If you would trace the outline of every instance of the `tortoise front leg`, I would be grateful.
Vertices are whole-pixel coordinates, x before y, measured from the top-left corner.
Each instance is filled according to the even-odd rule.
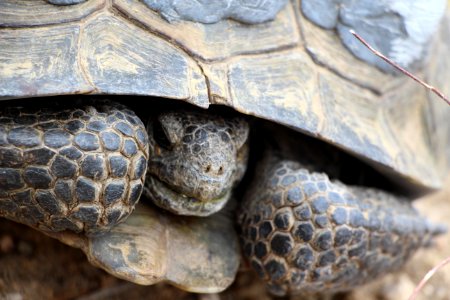
[[[243,247],[245,255],[260,278],[266,281],[271,292],[277,295],[283,295],[301,292],[332,292],[350,289],[357,285],[363,284],[383,274],[398,269],[421,246],[427,244],[434,235],[441,233],[446,229],[430,223],[419,215],[407,200],[376,189],[346,186],[339,182],[330,180],[327,175],[310,171],[296,161],[271,158],[265,161],[263,166],[245,197],[239,219],[242,230]]]
[[[107,101],[99,101],[94,104],[77,107],[69,105],[55,105],[46,109],[33,107],[27,108],[20,107],[5,109],[0,117],[0,216],[19,222],[44,231],[60,231],[69,230],[77,232],[93,233],[108,230],[116,224],[124,220],[132,211],[142,192],[148,159],[148,140],[144,126],[138,117],[131,111],[119,104]]]

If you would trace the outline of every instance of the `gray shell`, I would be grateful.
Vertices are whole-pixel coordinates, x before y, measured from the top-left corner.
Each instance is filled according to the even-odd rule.
[[[5,99],[54,95],[81,94],[124,94],[154,96],[182,100],[204,108],[212,104],[227,105],[245,114],[253,115],[283,124],[331,143],[363,159],[407,187],[421,191],[438,188],[442,185],[442,178],[449,165],[450,125],[447,121],[450,113],[446,107],[417,84],[404,77],[389,75],[355,58],[341,43],[334,31],[322,29],[306,19],[302,13],[307,2],[290,1],[282,8],[283,1],[277,1],[262,19],[244,19],[230,12],[222,12],[212,20],[204,20],[179,14],[168,22],[169,17],[163,7],[156,8],[153,1],[124,0],[52,1],[57,4],[79,3],[71,5],[55,5],[45,1],[26,1],[8,0],[0,2],[0,97]],[[438,36],[425,43],[433,45],[423,74],[428,79],[449,95],[450,49],[450,36],[447,18]],[[270,1],[257,1],[254,8],[258,9]],[[272,18],[271,22],[251,25],[247,24]],[[183,20],[184,19],[216,23],[206,24]],[[202,11],[211,11],[206,3]],[[411,16],[403,15],[405,23]],[[233,18],[247,23],[238,22],[227,18]],[[174,1],[163,1],[168,5]]]

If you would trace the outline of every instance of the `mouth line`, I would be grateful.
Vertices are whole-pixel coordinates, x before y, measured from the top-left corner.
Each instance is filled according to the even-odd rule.
[[[230,197],[231,191],[225,191],[217,197],[210,199],[202,199],[178,192],[167,183],[161,180],[151,173],[147,180],[149,183],[148,189],[150,192],[151,197],[154,203],[159,206],[180,215],[184,215],[207,216],[220,210],[227,202]]]

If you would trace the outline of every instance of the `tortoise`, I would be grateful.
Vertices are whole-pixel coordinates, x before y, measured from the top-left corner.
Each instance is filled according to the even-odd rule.
[[[344,1],[229,1],[226,6],[222,2],[126,0],[21,1],[7,0],[0,3],[0,96],[2,100],[80,94],[152,96],[140,99],[146,101],[157,97],[183,101],[205,109],[214,105],[229,106],[238,112],[277,123],[330,144],[374,169],[388,179],[400,194],[412,198],[440,188],[449,166],[450,127],[445,121],[449,112],[417,85],[395,74],[348,38],[347,27],[369,34],[372,43],[408,66],[416,68],[447,92],[449,35],[447,17],[438,32],[446,1],[437,0],[405,10],[405,1],[394,1],[390,4]],[[208,117],[182,106],[181,112],[162,109],[152,116],[147,131],[151,138],[145,139],[143,124],[132,111],[116,103],[95,99],[70,111],[62,103],[45,110],[10,109],[1,116],[1,215],[23,222],[84,251],[92,263],[119,277],[142,284],[165,281],[194,292],[217,292],[230,285],[238,268],[240,255],[230,212],[234,203],[224,209],[232,188],[244,173],[248,131],[246,121],[232,114],[231,119],[220,116]],[[405,201],[386,192],[363,187],[349,187],[320,173],[286,149],[297,148],[298,135],[290,131],[287,137],[264,142],[271,147],[243,201],[239,221],[242,226],[242,250],[273,293],[280,295],[301,290],[333,292],[363,282],[400,266],[416,248],[428,242],[428,237],[442,232],[442,228],[429,223],[417,215]],[[187,196],[187,186],[166,189],[156,197],[154,171],[143,188],[145,168],[158,170],[174,168],[151,160],[181,140],[176,132],[187,133],[187,127],[167,127],[197,115],[194,119],[205,123],[218,121],[221,131],[212,126],[207,136],[222,132],[233,142],[234,160],[225,191],[213,193],[212,199],[198,199],[210,195],[207,191]],[[131,213],[142,189],[160,206],[189,217],[175,216],[141,204]],[[383,241],[393,247],[361,251],[369,242],[376,246],[377,230],[386,233]],[[122,176],[110,176],[122,168],[111,168],[110,154],[128,166]],[[200,172],[220,175],[227,166],[208,164]],[[329,274],[339,258],[349,269]],[[283,183],[301,188],[302,193],[286,194]],[[59,178],[53,171],[69,172],[74,164],[78,174]],[[265,188],[274,183],[284,194],[280,197]],[[287,234],[294,227],[303,229],[301,236]],[[24,194],[29,188],[34,193],[30,204]],[[273,137],[284,136],[285,128],[273,131]],[[376,221],[382,215],[389,216],[379,228]],[[330,250],[347,251],[347,255],[330,255]],[[330,245],[331,240],[356,247]],[[355,235],[351,242],[337,236]],[[300,260],[291,259],[294,252],[302,255]],[[182,197],[168,195],[173,191],[182,193]],[[303,243],[292,245],[292,239],[301,239]],[[70,131],[72,121],[81,125]],[[56,158],[65,163],[52,166]],[[394,222],[390,212],[395,212],[398,217]],[[214,151],[202,151],[214,158]],[[368,265],[358,269],[352,263]],[[213,214],[201,219],[192,216]],[[22,100],[23,105],[38,101]],[[300,211],[306,204],[313,209]],[[65,196],[73,189],[75,196]],[[285,204],[294,199],[300,203]]]

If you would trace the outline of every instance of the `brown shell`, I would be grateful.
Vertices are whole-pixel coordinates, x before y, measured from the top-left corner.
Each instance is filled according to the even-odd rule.
[[[68,6],[54,6],[45,1],[27,0],[9,0],[0,2],[0,98],[11,98],[74,94],[126,94],[156,96],[182,100],[205,108],[212,104],[222,104],[230,106],[241,112],[278,122],[331,143],[364,159],[402,184],[417,190],[439,188],[449,165],[450,126],[448,120],[450,109],[417,84],[407,78],[388,75],[354,58],[340,43],[333,31],[327,31],[314,26],[301,15],[298,1],[291,1],[277,16],[274,21],[255,25],[249,25],[226,19],[214,24],[204,24],[187,21],[168,22],[138,0],[91,0]],[[449,95],[450,59],[450,34],[448,18],[434,42],[427,71],[419,72]]]

